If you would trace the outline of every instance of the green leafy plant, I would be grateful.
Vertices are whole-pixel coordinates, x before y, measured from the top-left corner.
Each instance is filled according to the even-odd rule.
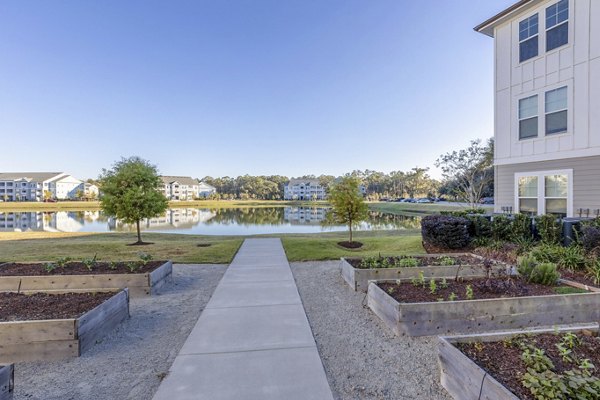
[[[600,259],[593,258],[589,263],[586,269],[586,276],[593,281],[594,284],[598,286],[600,285]]]
[[[426,281],[424,276],[424,272],[422,271],[420,271],[418,275],[418,281],[419,285],[420,285],[424,288],[426,284]]]
[[[416,267],[420,264],[419,263],[417,259],[413,257],[405,257],[397,260],[395,264],[396,267],[401,268]]]
[[[457,300],[458,296],[453,292],[451,292],[448,298],[449,301],[453,301]]]
[[[43,265],[44,269],[47,273],[51,273],[52,272],[57,268],[57,264],[50,262],[48,262]]]
[[[512,224],[510,219],[505,215],[495,215],[492,220],[492,238],[496,241],[509,241],[512,237]]]
[[[522,213],[516,213],[513,217],[511,224],[511,230],[510,237],[511,241],[516,242],[531,242],[533,238],[532,231],[532,220],[530,216]]]
[[[387,293],[390,295],[393,295],[394,294],[396,289],[394,287],[390,287],[387,289]]]
[[[544,262],[559,263],[562,259],[565,248],[563,246],[554,244],[544,244],[544,243],[532,249],[530,255],[540,262]]]
[[[465,296],[467,300],[472,300],[474,297],[474,293],[473,288],[471,285],[467,285],[465,289],[466,291]]]
[[[437,291],[437,286],[436,282],[434,278],[431,278],[429,282],[429,286],[430,292],[431,294],[435,294]]]
[[[570,246],[565,248],[562,252],[562,256],[558,263],[559,267],[568,269],[572,271],[579,270],[584,268],[586,263],[585,255],[582,248],[578,246]]]
[[[118,263],[114,261],[110,261],[108,267],[111,270],[116,270],[118,266]]]
[[[537,216],[535,219],[535,223],[540,239],[543,243],[550,244],[559,244],[561,239],[562,231],[562,221],[554,215],[550,214],[544,214],[546,215]]]
[[[62,257],[58,259],[57,259],[56,263],[60,268],[64,268],[68,262],[69,263],[71,260],[71,258],[69,257]]]
[[[366,257],[362,259],[360,263],[360,267],[364,269],[371,269],[378,268],[379,262],[379,261],[378,257],[372,256],[370,257]]]
[[[141,252],[139,253],[138,254],[138,258],[139,257],[143,266],[146,266],[153,258],[153,256],[147,253]]]
[[[452,266],[456,264],[456,260],[453,258],[448,256],[444,256],[440,258],[440,265],[445,266]]]
[[[523,256],[518,258],[517,263],[517,270],[519,274],[528,280],[535,267],[538,263],[536,259],[532,256],[528,255],[529,256]]]
[[[139,267],[139,265],[135,262],[131,261],[126,263],[126,267],[129,271],[130,273],[134,273]]]
[[[442,278],[440,285],[442,289],[444,289],[448,288],[448,283],[446,278],[444,278],[446,277]]]
[[[86,267],[91,272],[96,265],[97,263],[97,254],[95,254],[93,258],[84,258],[82,261],[82,262]]]
[[[536,265],[530,275],[528,280],[531,282],[548,286],[552,286],[557,284],[557,282],[560,278],[560,274],[558,273],[556,265],[552,263],[541,263]]]

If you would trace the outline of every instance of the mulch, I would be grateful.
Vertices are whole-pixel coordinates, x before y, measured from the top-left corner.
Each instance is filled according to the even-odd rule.
[[[435,293],[431,293],[430,288],[430,279],[426,279],[425,285],[409,283],[383,282],[377,283],[379,287],[391,296],[397,301],[401,303],[436,302],[441,300],[448,301],[453,292],[456,296],[455,300],[467,300],[467,286],[470,285],[473,291],[473,299],[485,299],[508,298],[556,294],[555,287],[529,283],[524,280],[517,277],[511,278],[493,278],[489,279],[483,278],[464,280],[460,280],[449,279],[446,281],[447,287],[444,289],[441,279],[435,279],[437,287]]]
[[[600,285],[595,284],[593,280],[588,277],[584,271],[572,271],[564,269],[560,270],[561,278],[574,281],[579,283],[593,287],[599,287]]]
[[[0,321],[4,322],[11,321],[37,320],[52,319],[64,319],[77,318],[99,305],[114,295],[114,292],[100,292],[96,293],[73,293],[59,294],[37,293],[32,294],[0,293]]]
[[[127,266],[128,262],[117,262],[112,268],[109,262],[98,262],[93,266],[91,270],[84,264],[80,262],[69,262],[63,267],[58,267],[51,271],[47,271],[45,267],[46,263],[8,263],[0,266],[0,276],[41,276],[64,275],[79,275],[102,274],[115,274],[148,273],[153,271],[164,264],[166,261],[149,261],[146,265],[142,265],[139,261],[133,261],[137,267],[133,273]]]
[[[516,345],[517,341],[525,341],[545,351],[545,355],[551,359],[555,367],[554,372],[561,374],[578,366],[571,362],[564,362],[555,345],[561,340],[561,335],[551,334],[540,334],[535,336],[521,337],[509,341],[493,342],[483,342],[459,343],[454,345],[473,361],[521,399],[526,400],[536,400],[521,383],[523,375],[527,372],[527,367],[521,358],[522,350]],[[581,343],[573,349],[573,353],[577,359],[588,359],[597,367],[593,372],[594,376],[600,378],[600,337],[578,334]]]

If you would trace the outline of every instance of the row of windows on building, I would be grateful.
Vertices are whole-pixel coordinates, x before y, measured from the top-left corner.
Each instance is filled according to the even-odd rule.
[[[518,177],[518,202],[519,212],[535,215],[542,214],[553,214],[564,217],[567,216],[569,189],[568,183],[569,179],[569,173],[536,173],[524,174]]]
[[[544,102],[544,129],[545,135],[549,135],[566,132],[568,121],[568,97],[567,86],[551,90],[546,92]],[[519,139],[528,139],[538,137],[539,128],[538,113],[539,115],[538,94],[519,100],[518,110],[519,118]]]
[[[568,43],[568,33],[569,5],[568,0],[562,0],[546,8],[545,13],[545,27],[546,51],[551,51]],[[523,62],[539,55],[539,16],[537,13],[529,17],[519,23],[519,61]]]

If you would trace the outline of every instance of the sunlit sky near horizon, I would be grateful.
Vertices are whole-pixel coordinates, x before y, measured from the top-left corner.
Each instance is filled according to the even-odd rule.
[[[467,146],[470,140],[493,136],[493,40],[473,31],[474,26],[514,3],[516,0],[344,0],[82,1],[2,0],[0,10],[0,171],[65,171],[82,179],[93,178],[122,156],[138,155],[157,164],[161,174],[203,176],[341,174],[357,169],[389,171],[431,166],[440,154]]]

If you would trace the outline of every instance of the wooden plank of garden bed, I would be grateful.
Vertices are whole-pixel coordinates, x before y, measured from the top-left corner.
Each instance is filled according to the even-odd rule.
[[[14,367],[13,363],[8,365],[0,365],[0,400],[11,400],[12,396],[14,381]]]
[[[17,344],[46,341],[61,340],[76,340],[76,333],[75,319],[60,319],[58,320],[15,321],[0,322],[0,344],[5,345]]]
[[[79,354],[78,340],[53,340],[55,341],[36,342],[7,345],[3,343],[0,344],[0,364],[18,362],[24,362],[44,360],[52,361],[66,358],[77,357]]]
[[[149,274],[149,279],[148,284],[151,290],[151,294],[155,294],[164,284],[170,276],[172,276],[172,261],[168,261],[160,267],[156,269]]]
[[[124,289],[92,310],[77,319],[77,336],[79,340],[79,354],[84,352],[98,340],[102,338],[112,331],[120,323],[129,317],[129,294],[128,289]]]
[[[574,281],[566,279],[561,278],[559,281],[564,284],[575,287],[580,289],[587,290],[593,292],[600,292],[600,288],[584,284]]]
[[[19,286],[20,279],[20,287],[21,291],[41,290],[97,289],[100,288],[120,288],[132,286],[148,286],[148,273],[143,274],[107,274],[85,275],[62,275],[40,276],[27,276],[17,277],[19,280],[15,281],[12,277],[0,277],[0,290],[8,290],[15,291]],[[12,288],[7,288],[2,284],[5,278],[10,278]]]

